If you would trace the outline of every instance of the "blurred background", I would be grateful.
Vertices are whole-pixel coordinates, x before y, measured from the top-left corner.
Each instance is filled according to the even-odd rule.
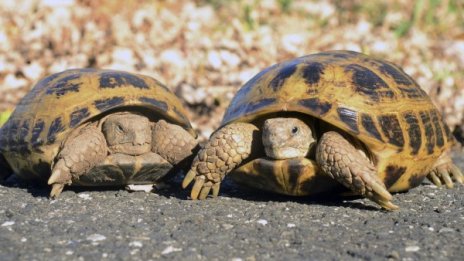
[[[319,1],[297,0],[217,0],[115,1],[93,0],[6,0],[0,2],[0,125],[5,121],[17,103],[39,79],[49,74],[72,68],[93,67],[123,70],[150,75],[163,82],[183,99],[190,112],[190,118],[203,138],[208,137],[219,124],[225,109],[238,88],[262,69],[277,62],[316,52],[334,49],[345,49],[362,52],[389,60],[403,67],[433,99],[457,138],[463,141],[464,111],[464,0],[435,0],[353,1],[331,0]]]

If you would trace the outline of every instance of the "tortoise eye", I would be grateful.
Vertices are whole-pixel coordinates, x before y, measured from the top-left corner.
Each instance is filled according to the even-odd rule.
[[[124,131],[121,125],[116,125],[116,130],[120,133],[124,132]]]
[[[293,127],[291,131],[293,135],[294,134],[297,134],[299,132],[299,128],[297,127]]]

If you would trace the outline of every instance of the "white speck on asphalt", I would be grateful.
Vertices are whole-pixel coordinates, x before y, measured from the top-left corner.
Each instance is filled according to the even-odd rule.
[[[78,197],[83,199],[86,200],[90,200],[92,199],[89,194],[85,193],[81,193],[77,195],[79,196]]]
[[[232,229],[234,226],[230,224],[222,224],[222,227],[227,230]]]
[[[441,233],[452,232],[454,232],[454,229],[450,228],[442,228],[437,232]]]
[[[13,221],[7,221],[5,222],[1,225],[3,227],[10,226],[16,223]]]
[[[180,248],[176,248],[172,246],[168,246],[168,247],[164,249],[161,253],[162,255],[166,255],[171,253],[174,252],[178,252],[183,250]]]
[[[67,255],[72,255],[74,252],[71,250],[69,250],[64,253]]]
[[[23,238],[25,237],[21,238],[21,240],[19,241],[23,242],[27,242],[27,238]]]
[[[263,219],[260,219],[256,222],[262,225],[267,225],[268,223],[268,221]]]
[[[416,252],[420,250],[420,247],[418,246],[409,246],[405,248],[405,251],[408,252]]]
[[[129,243],[129,246],[134,247],[142,248],[141,247],[143,246],[142,242],[138,241],[133,241]]]
[[[93,242],[102,241],[106,239],[107,238],[103,235],[99,234],[93,234],[89,236],[88,235],[87,240],[88,240]]]
[[[296,225],[292,223],[288,223],[287,226],[288,228],[292,228],[297,226]]]
[[[243,259],[241,258],[232,258],[231,261],[243,261]]]

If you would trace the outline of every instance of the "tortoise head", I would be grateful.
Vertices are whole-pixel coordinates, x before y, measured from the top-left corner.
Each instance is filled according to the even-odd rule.
[[[129,113],[115,113],[106,117],[103,123],[102,128],[104,134],[109,148],[113,153],[121,153],[131,155],[140,155],[149,152],[151,148],[152,137],[151,132],[151,124],[148,118],[139,114]]]
[[[304,158],[307,155],[312,145],[316,144],[316,141],[313,136],[311,129],[305,122],[297,118],[270,118],[265,121],[263,127],[263,133],[262,137],[266,155],[271,158],[276,159]]]

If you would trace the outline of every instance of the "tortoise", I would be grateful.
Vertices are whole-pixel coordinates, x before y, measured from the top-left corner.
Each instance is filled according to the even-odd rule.
[[[0,176],[6,178],[14,172],[21,177],[28,180],[47,181],[52,186],[50,197],[57,197],[62,191],[65,185],[88,186],[118,186],[136,184],[154,184],[169,173],[174,167],[188,159],[197,144],[195,131],[193,130],[180,101],[170,90],[158,81],[150,77],[116,70],[73,69],[50,75],[39,81],[19,103],[9,119],[0,130]]]
[[[429,97],[410,76],[397,66],[389,62],[351,51],[328,51],[305,56],[273,65],[259,73],[246,83],[236,94],[226,111],[220,127],[197,154],[182,184],[185,189],[194,179],[191,199],[205,199],[209,194],[218,195],[221,182],[228,173],[236,182],[260,189],[290,195],[301,196],[322,193],[336,193],[353,194],[368,198],[387,210],[393,210],[398,208],[392,201],[391,192],[405,191],[419,185],[426,176],[438,185],[445,183],[448,188],[453,186],[452,176],[458,183],[463,183],[464,179],[458,167],[453,164],[449,152],[455,140]]]

